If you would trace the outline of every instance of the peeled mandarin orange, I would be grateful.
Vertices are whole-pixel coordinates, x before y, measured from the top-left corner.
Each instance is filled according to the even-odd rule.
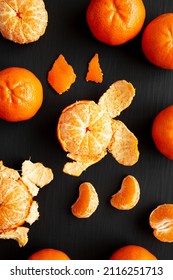
[[[173,140],[172,142],[173,136],[173,105],[171,105],[165,108],[157,114],[153,122],[152,129],[152,137],[155,144],[160,153],[161,153],[168,158],[172,160],[173,160]]]
[[[144,54],[149,61],[153,64],[161,68],[173,70],[173,61],[172,57],[173,47],[172,43],[173,29],[173,24],[172,26],[173,18],[173,13],[166,13],[161,15],[160,15],[154,19],[148,24],[144,30],[142,38],[142,47]]]
[[[15,170],[11,168],[4,166],[2,161],[0,161],[0,239],[13,239],[18,242],[20,247],[26,245],[28,238],[27,234],[29,230],[27,227],[21,227],[26,222],[32,224],[38,219],[39,215],[37,202],[33,200],[33,196],[37,195],[38,191],[38,187],[42,187],[49,183],[53,178],[53,174],[51,169],[45,167],[40,163],[33,163],[30,161],[25,161],[22,165],[22,176]],[[40,177],[42,181],[40,185]]]
[[[84,100],[78,101],[70,105],[63,110],[59,118],[57,126],[57,136],[60,143],[65,151],[68,152],[67,156],[74,161],[72,162],[67,162],[62,171],[72,176],[78,176],[91,165],[101,160],[107,153],[109,151],[118,162],[124,165],[128,165],[129,166],[135,164],[138,160],[139,155],[138,146],[138,141],[134,134],[121,122],[113,119],[117,116],[130,105],[135,94],[135,90],[131,83],[124,80],[120,80],[112,84],[106,92],[102,95],[97,104],[91,100]]]
[[[142,0],[91,0],[89,4],[87,9],[86,16],[87,22],[90,29],[95,38],[107,44],[112,45],[120,45],[132,39],[141,31],[145,18],[146,13],[144,5]]]
[[[71,85],[75,82],[76,78],[76,75],[74,71],[72,66],[68,64],[68,63],[65,58],[61,53],[55,61],[51,69],[48,73],[48,77],[47,79],[49,83],[58,94],[61,94],[65,92],[70,89]]]
[[[159,240],[163,242],[173,242],[173,204],[163,204],[161,205],[160,205],[152,211],[149,217],[149,223],[153,231],[154,236]]]
[[[37,113],[41,106],[43,101],[43,90],[42,85],[38,78],[30,71],[24,68],[15,67],[11,67],[0,71],[0,118],[4,120],[14,122],[27,120],[33,117]]]
[[[128,210],[133,208],[134,207],[135,207],[139,200],[140,194],[140,188],[138,182],[134,176],[129,175],[125,177],[122,182],[121,188],[118,192],[113,195],[110,201],[111,205],[116,208],[120,210]]]
[[[40,250],[32,254],[28,259],[29,260],[70,260],[70,259],[67,254],[60,250],[55,249],[51,248],[46,248],[41,250]]]
[[[44,34],[47,26],[48,19],[48,15],[43,0],[0,0],[0,32],[5,38],[20,44],[28,43],[36,41]]]
[[[111,260],[157,260],[157,259],[153,254],[143,247],[142,246],[134,245],[129,245],[122,247],[115,251],[112,255],[110,259]]]
[[[79,188],[79,196],[75,203],[73,204],[71,208],[72,214],[78,218],[87,218],[91,216],[96,210],[98,206],[99,202],[98,196],[96,191],[92,184],[88,182],[85,182],[81,184]]]
[[[88,67],[88,71],[86,75],[86,81],[90,81],[98,83],[102,83],[103,79],[103,75],[99,62],[99,58],[98,53],[96,53],[89,63]]]

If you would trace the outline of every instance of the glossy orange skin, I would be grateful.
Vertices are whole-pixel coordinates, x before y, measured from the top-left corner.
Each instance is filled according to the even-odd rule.
[[[86,14],[86,19],[89,27],[91,31],[95,38],[107,44],[112,45],[120,45],[132,39],[139,33],[142,28],[145,19],[146,11],[142,0],[91,0],[88,7]]]
[[[15,67],[11,67],[0,71],[0,118],[4,120],[12,122],[21,121],[27,120],[31,118],[37,113],[41,106],[43,101],[43,90],[42,85],[38,78],[30,71],[24,68]]]
[[[128,245],[123,247],[122,247],[113,253],[110,259],[111,260],[157,260],[157,258],[151,253],[146,249],[140,246],[134,245]]]
[[[172,160],[173,160],[173,105],[170,106],[164,109],[159,113],[157,115],[154,120],[152,127],[152,136],[155,144],[160,153],[161,153],[166,157]]]
[[[161,68],[172,70],[173,68],[173,59],[172,55],[173,49],[172,43],[173,29],[173,13],[165,13],[152,20],[146,27],[143,33],[142,40],[142,49],[147,59],[153,64]]]
[[[56,249],[50,248],[46,248],[41,250],[40,250],[32,254],[28,259],[29,260],[70,260],[70,259],[67,254],[62,251]]]

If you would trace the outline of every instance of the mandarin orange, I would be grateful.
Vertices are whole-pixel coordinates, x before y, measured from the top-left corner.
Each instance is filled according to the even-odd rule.
[[[120,210],[128,210],[133,208],[134,207],[135,207],[139,200],[140,194],[140,189],[139,184],[135,177],[130,175],[128,175],[123,179],[121,187],[119,191],[113,195],[110,201],[111,205],[116,208]]]
[[[120,45],[132,39],[139,33],[142,28],[145,19],[146,11],[142,0],[91,0],[87,9],[86,16],[87,22],[90,29],[95,38],[107,44],[112,45]]]
[[[160,153],[161,153],[168,158],[172,160],[173,160],[173,140],[172,142],[173,136],[173,105],[171,105],[165,108],[157,114],[153,122],[152,129],[152,137],[155,144]]]
[[[11,67],[0,71],[0,118],[7,121],[14,122],[27,120],[33,117],[37,113],[41,106],[43,101],[43,90],[42,85],[38,78],[30,71],[24,68],[15,67]]]
[[[45,4],[44,4],[43,0],[0,0],[0,32],[5,38],[20,44],[28,43],[36,41],[44,34],[47,26],[48,18],[48,14],[45,8]]]
[[[70,260],[69,256],[65,253],[63,251],[51,248],[44,248],[46,249],[42,249],[32,254],[28,259],[29,260]]]
[[[15,239],[19,244],[19,246],[24,246],[28,242],[28,238],[27,234],[29,230],[27,227],[20,226],[26,222],[32,224],[38,219],[39,215],[37,202],[33,200],[33,196],[38,195],[38,187],[42,187],[49,183],[53,178],[53,174],[51,169],[45,167],[40,163],[33,163],[30,161],[24,161],[22,165],[22,176],[15,170],[11,168],[4,166],[2,161],[0,161],[0,239]],[[42,179],[40,184],[40,178]]]
[[[122,247],[115,251],[110,258],[110,260],[157,260],[157,259],[153,254],[143,247],[142,246],[134,245],[128,245],[123,247]]]
[[[159,240],[163,242],[173,242],[173,204],[163,204],[161,205],[160,205],[152,211],[149,217],[149,223],[153,231],[154,236]]]
[[[79,196],[75,203],[73,204],[71,208],[72,214],[78,218],[87,218],[91,216],[96,210],[98,206],[99,202],[98,195],[95,189],[92,184],[88,182],[83,182],[79,187]]]
[[[173,13],[165,13],[152,20],[146,27],[143,33],[142,40],[142,47],[144,54],[149,61],[153,64],[161,68],[173,70],[173,56],[172,58],[173,49],[172,39],[173,33]]]

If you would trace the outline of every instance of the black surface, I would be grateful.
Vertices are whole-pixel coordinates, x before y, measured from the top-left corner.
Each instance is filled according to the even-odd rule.
[[[143,246],[152,252],[160,259],[173,259],[173,244],[159,242],[154,236],[148,222],[149,214],[158,204],[167,203],[173,203],[173,162],[165,158],[156,150],[151,137],[151,126],[154,118],[160,110],[173,103],[172,85],[173,81],[173,72],[160,69],[150,64],[145,58],[141,49],[141,33],[129,43],[116,47],[111,47],[96,40],[92,36],[86,23],[85,16],[86,9],[89,2],[84,0],[63,1],[45,0],[46,7],[49,15],[49,23],[45,34],[39,41],[26,45],[19,45],[0,37],[0,69],[13,66],[25,67],[33,72],[42,82],[44,89],[44,103],[37,115],[32,120],[16,123],[10,123],[0,120],[0,157],[7,166],[20,169],[22,161],[31,157],[33,162],[39,161],[52,168],[55,177],[53,182],[41,190],[36,198],[39,203],[40,219],[30,227],[28,244],[20,249],[17,242],[12,240],[0,240],[0,259],[27,259],[30,254],[42,248],[49,247],[57,248],[64,251],[73,259],[108,259],[113,252],[120,247],[129,244],[135,244]],[[66,161],[66,154],[61,148],[56,138],[56,125],[62,109],[76,100],[89,99],[97,101],[102,94],[117,79],[125,79],[131,82],[136,89],[136,96],[130,107],[122,113],[119,117],[138,138],[139,142],[140,157],[138,163],[132,167],[125,167],[118,164],[109,153],[103,160],[87,169],[80,177],[73,177],[62,173],[63,166]],[[64,55],[68,62],[74,67],[77,77],[76,81],[68,92],[60,96],[54,92],[47,82],[47,73],[60,52]],[[129,174],[133,175],[138,179],[141,189],[141,199],[135,208],[129,211],[118,211],[111,207],[109,202],[111,195],[117,191],[124,176]],[[77,219],[71,214],[70,209],[77,197],[79,184],[84,181],[90,181],[95,187],[99,196],[100,204],[96,212],[88,219]],[[173,11],[173,2],[169,0],[144,0],[147,14],[144,26],[155,17],[165,12]],[[99,55],[104,76],[103,84],[87,83],[85,79],[88,62],[96,51]]]

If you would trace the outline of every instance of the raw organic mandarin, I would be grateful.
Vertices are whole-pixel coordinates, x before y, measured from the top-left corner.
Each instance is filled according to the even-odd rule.
[[[135,207],[139,200],[140,194],[140,189],[139,184],[135,177],[129,175],[125,177],[122,182],[121,188],[118,192],[113,195],[110,201],[111,205],[116,208],[120,210],[128,210],[133,208],[134,207]]]
[[[160,153],[161,153],[168,158],[172,160],[173,160],[173,140],[172,142],[173,136],[173,105],[169,106],[158,113],[155,118],[152,127],[152,136],[155,144]]]
[[[95,38],[107,44],[112,45],[120,45],[132,39],[139,33],[142,28],[145,18],[146,13],[144,5],[142,0],[91,0],[87,9],[86,16],[87,22],[91,31]]]
[[[67,254],[60,250],[55,249],[51,248],[46,248],[41,250],[40,250],[32,254],[28,259],[29,260],[70,260],[70,259]]]
[[[163,204],[161,205],[160,205],[152,211],[149,217],[149,223],[153,231],[154,236],[159,240],[163,242],[173,242],[173,204]]]
[[[25,245],[28,241],[28,237],[27,234],[29,230],[27,227],[20,226],[26,222],[31,225],[38,219],[39,215],[37,202],[33,200],[33,196],[38,195],[38,187],[42,187],[49,183],[53,178],[53,174],[50,168],[45,167],[40,163],[33,163],[28,160],[23,162],[22,167],[22,176],[15,170],[11,168],[4,166],[2,161],[0,161],[0,239],[13,239],[18,242],[20,247]]]
[[[47,78],[49,83],[57,93],[61,94],[65,92],[70,89],[71,85],[75,82],[76,78],[76,74],[75,74],[72,66],[68,64],[68,63],[65,58],[61,53],[58,58],[55,61],[52,68],[48,73],[48,78]]]
[[[87,218],[91,216],[96,210],[98,206],[99,202],[98,196],[96,191],[92,184],[87,182],[85,182],[81,184],[79,188],[79,196],[75,203],[73,204],[71,208],[72,214],[78,218]]]
[[[30,71],[24,68],[12,67],[0,71],[0,118],[4,120],[14,122],[27,120],[33,117],[37,113],[41,106],[43,101],[43,90],[42,85],[38,78]]]
[[[99,100],[98,104],[91,100],[84,100],[78,101],[70,105],[63,110],[59,118],[57,128],[57,136],[60,143],[65,151],[68,152],[67,157],[73,160],[73,162],[68,162],[64,165],[63,172],[74,176],[78,176],[91,165],[101,160],[107,153],[109,151],[117,161],[121,164],[129,166],[135,164],[138,160],[139,155],[138,146],[138,141],[134,134],[120,121],[111,119],[119,115],[122,111],[128,107],[131,103],[135,94],[135,90],[131,83],[124,80],[120,80],[112,84],[108,90],[103,94]]]
[[[103,79],[103,74],[101,68],[100,69],[99,58],[98,53],[96,53],[89,63],[88,67],[88,71],[86,77],[86,81],[90,81],[98,83],[102,83]]]
[[[173,69],[173,59],[172,55],[173,49],[172,41],[173,31],[173,13],[166,13],[159,16],[153,20],[148,24],[144,30],[142,38],[142,47],[144,54],[149,61],[153,64],[161,68],[169,69]]]
[[[0,0],[0,32],[5,38],[20,44],[28,43],[36,41],[44,34],[47,26],[48,19],[48,15],[43,0]]]
[[[113,253],[110,259],[111,260],[157,260],[157,259],[153,254],[143,247],[136,245],[129,245],[122,247]]]

